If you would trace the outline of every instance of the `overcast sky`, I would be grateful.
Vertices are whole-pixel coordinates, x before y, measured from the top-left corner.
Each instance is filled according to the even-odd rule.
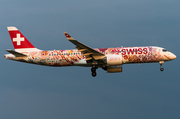
[[[1,73],[0,78],[0,118],[5,119],[95,119],[180,119],[180,75],[179,70],[180,64],[179,60],[180,52],[180,1],[178,0],[50,0],[1,0],[0,5],[0,59],[1,65],[0,69]],[[95,48],[129,46],[158,46],[163,47],[177,55],[177,59],[165,63],[163,66],[165,70],[161,73],[159,63],[141,64],[127,64],[123,65],[123,72],[111,74],[99,68],[97,71],[97,77],[92,77],[90,68],[78,67],[64,67],[58,68],[35,65],[12,61],[4,59],[3,55],[7,53],[5,49],[13,49],[13,47],[6,26],[16,26],[27,38],[35,47],[44,50],[74,49],[76,47],[66,39],[63,33],[65,31],[81,42],[91,47]]]

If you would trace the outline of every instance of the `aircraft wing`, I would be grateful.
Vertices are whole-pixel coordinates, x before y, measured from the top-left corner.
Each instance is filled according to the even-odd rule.
[[[71,37],[68,33],[64,32],[65,35],[67,39],[75,45],[76,45],[76,50],[77,48],[79,52],[81,52],[85,57],[86,55],[86,60],[90,60],[93,59],[97,60],[101,59],[105,57],[105,54],[101,53],[102,52],[97,51],[92,48],[88,46],[87,46]]]
[[[17,52],[13,50],[5,50],[8,52],[12,54],[17,57],[26,57],[27,55]]]

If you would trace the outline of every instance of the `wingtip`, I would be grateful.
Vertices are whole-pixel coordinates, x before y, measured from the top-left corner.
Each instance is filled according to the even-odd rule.
[[[66,32],[64,32],[64,35],[68,38],[73,38]]]

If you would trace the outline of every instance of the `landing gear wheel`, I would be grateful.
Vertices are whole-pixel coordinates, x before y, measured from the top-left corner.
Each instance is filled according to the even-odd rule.
[[[96,72],[96,68],[91,68],[92,73],[93,72]]]
[[[160,68],[160,71],[163,71],[164,69],[165,68]]]
[[[92,76],[94,77],[98,74],[96,72],[92,72]]]
[[[97,75],[96,70],[98,67],[96,65],[92,65],[91,72],[92,72],[92,76],[95,77]]]

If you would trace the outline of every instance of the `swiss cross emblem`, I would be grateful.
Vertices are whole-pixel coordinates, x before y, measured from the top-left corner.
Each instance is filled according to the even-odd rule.
[[[16,38],[13,38],[13,42],[17,42],[17,45],[21,45],[21,41],[24,41],[24,37],[20,37],[20,34],[17,34]]]

